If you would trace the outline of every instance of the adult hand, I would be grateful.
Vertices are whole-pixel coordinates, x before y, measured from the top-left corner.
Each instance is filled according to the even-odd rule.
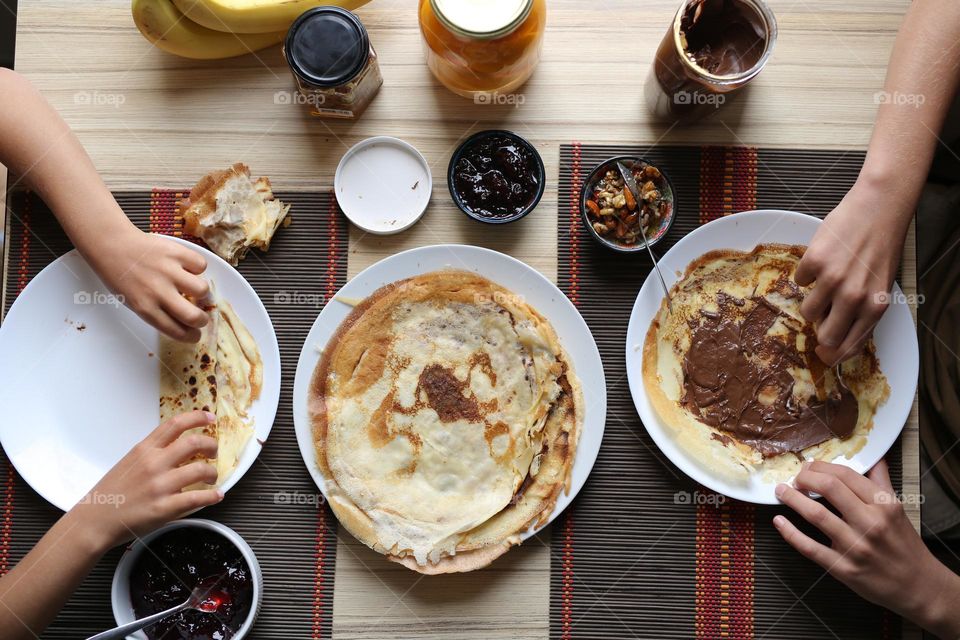
[[[781,483],[775,490],[779,499],[830,538],[832,545],[826,546],[804,534],[784,516],[777,515],[772,522],[787,543],[866,599],[885,607],[946,638],[960,638],[960,579],[934,557],[911,524],[891,485],[886,463],[882,460],[865,477],[847,467],[818,461],[806,465],[795,481],[795,488]],[[840,512],[838,516],[821,503],[808,497],[807,492],[820,494]]]
[[[209,294],[209,283],[199,275],[206,270],[206,261],[201,255],[179,244],[160,237],[147,234],[130,225],[120,237],[111,237],[88,250],[85,255],[110,289],[122,297],[122,301],[144,320],[165,334],[177,340],[192,342],[199,340],[200,330],[209,320],[207,313],[188,300],[185,295],[199,301]]]
[[[840,203],[827,217],[816,233],[797,269],[795,279],[802,286],[815,284],[800,308],[804,317],[817,325],[817,356],[830,366],[856,355],[889,305],[890,293],[900,258],[910,215],[906,215],[892,194],[886,193],[886,187],[869,185],[860,180],[847,194]]]
[[[202,461],[186,462],[197,454],[207,458],[216,458],[218,441],[206,435],[191,434],[181,437],[187,430],[205,426],[215,421],[213,414],[195,411],[172,418],[160,425],[114,466],[84,499],[66,515],[104,550],[149,532],[170,521],[188,514],[204,506],[218,503],[224,495],[217,489],[182,490],[196,483],[214,484],[217,480],[217,470],[213,465]]]

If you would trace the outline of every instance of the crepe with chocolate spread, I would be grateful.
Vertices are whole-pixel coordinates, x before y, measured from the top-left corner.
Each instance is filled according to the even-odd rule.
[[[222,484],[234,470],[245,447],[253,433],[253,421],[247,412],[259,396],[262,385],[262,360],[256,343],[229,303],[222,299],[206,308],[211,321],[202,329],[200,341],[194,344],[179,342],[161,335],[159,351],[160,375],[160,417],[162,421],[190,411],[200,410],[213,412],[218,418],[215,423],[185,432],[209,435],[218,441],[217,460],[210,460],[218,469],[218,485]]]
[[[781,479],[795,473],[804,459],[832,460],[839,455],[851,455],[862,447],[877,410],[890,395],[886,379],[880,370],[872,338],[859,354],[842,365],[840,380],[833,368],[825,366],[813,352],[817,344],[814,326],[799,313],[807,289],[796,284],[793,275],[806,247],[762,243],[750,252],[723,250],[709,252],[691,263],[671,291],[672,311],[663,303],[649,329],[644,343],[643,376],[645,387],[657,414],[673,429],[680,445],[707,467],[730,480],[743,480],[759,469]]]
[[[520,297],[475,273],[444,269],[383,286],[355,307],[328,343],[311,381],[309,405],[319,468],[325,479],[328,502],[344,527],[371,548],[416,571],[427,574],[467,571],[483,567],[512,547],[532,524],[545,525],[559,496],[568,487],[585,405],[577,376],[551,325]]]

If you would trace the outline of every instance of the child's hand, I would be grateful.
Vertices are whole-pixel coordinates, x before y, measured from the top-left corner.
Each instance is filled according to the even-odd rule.
[[[217,479],[217,470],[212,464],[199,461],[184,463],[196,454],[211,458],[216,458],[217,441],[209,436],[194,434],[179,438],[185,431],[212,423],[216,418],[207,412],[193,411],[164,422],[120,460],[81,502],[66,515],[95,541],[97,547],[103,551],[123,542],[147,533],[168,522],[188,514],[202,507],[220,502],[223,494],[217,489],[181,491],[185,487],[197,483],[214,484]]]
[[[858,183],[828,216],[816,233],[796,271],[795,280],[800,285],[816,284],[801,305],[801,312],[807,320],[817,324],[817,356],[830,366],[856,355],[889,305],[890,292],[900,257],[909,217],[902,214],[894,199],[880,189]]]
[[[209,284],[200,276],[206,268],[206,261],[201,255],[177,243],[145,233],[131,226],[121,237],[111,237],[87,251],[85,255],[107,286],[123,297],[123,302],[144,320],[162,332],[177,340],[196,342],[200,336],[200,330],[210,320],[206,313],[182,296],[186,294],[199,301],[209,294]]]
[[[781,484],[776,489],[780,500],[829,537],[833,544],[826,546],[805,535],[783,516],[776,516],[773,522],[779,532],[790,545],[863,597],[907,617],[942,637],[957,638],[960,633],[960,579],[934,557],[913,527],[896,496],[891,484],[886,463],[882,460],[865,477],[847,467],[823,462],[814,462],[806,466],[796,478],[794,488]],[[807,492],[819,493],[840,512],[838,516],[819,502],[808,497]]]

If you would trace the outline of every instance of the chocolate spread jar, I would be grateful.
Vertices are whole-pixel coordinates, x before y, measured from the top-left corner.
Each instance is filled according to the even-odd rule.
[[[684,0],[660,45],[645,85],[645,94],[648,105],[656,116],[681,120],[693,120],[713,112],[727,102],[728,96],[745,85],[760,73],[771,55],[777,36],[777,25],[772,12],[763,0]]]
[[[353,13],[338,7],[317,7],[302,14],[291,26],[284,43],[283,52],[297,84],[296,103],[308,105],[311,114],[320,117],[353,119],[361,115],[371,102],[383,83],[376,53],[370,42],[366,29]]]

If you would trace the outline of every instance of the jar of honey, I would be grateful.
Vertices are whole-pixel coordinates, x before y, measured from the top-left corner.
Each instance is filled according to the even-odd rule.
[[[419,0],[419,22],[426,49],[427,64],[434,75],[441,83],[456,94],[483,102],[494,102],[497,95],[512,93],[531,77],[540,59],[546,20],[546,0]]]

